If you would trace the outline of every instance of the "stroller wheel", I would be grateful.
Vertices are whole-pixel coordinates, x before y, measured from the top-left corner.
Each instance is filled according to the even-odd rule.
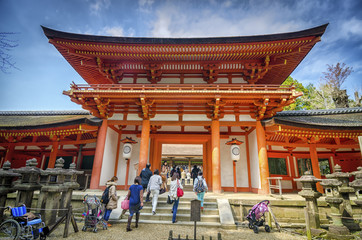
[[[252,223],[249,223],[248,225],[249,229],[253,229],[253,227],[254,227]]]
[[[270,232],[271,230],[269,225],[265,225],[265,230],[266,232]]]
[[[253,229],[254,233],[258,233],[259,231],[258,226],[256,226],[254,225]]]
[[[84,231],[84,233],[87,229],[87,227],[85,226],[83,226],[82,231]]]

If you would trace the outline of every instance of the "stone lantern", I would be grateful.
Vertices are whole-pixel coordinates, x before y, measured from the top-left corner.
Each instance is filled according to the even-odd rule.
[[[362,207],[362,167],[357,167],[358,171],[354,172],[353,171],[353,175],[355,175],[355,180],[350,183],[349,185],[354,188],[355,192],[356,198],[354,201],[361,209]],[[362,238],[362,230],[360,233],[360,237]]]
[[[5,206],[8,192],[9,193],[15,192],[15,190],[12,185],[13,185],[13,179],[17,177],[21,177],[21,174],[13,172],[12,168],[10,170],[11,164],[8,160],[3,165],[3,169],[0,169],[0,219],[1,221],[3,217],[3,213]]]
[[[317,190],[316,183],[322,181],[321,179],[317,179],[316,177],[312,175],[310,171],[306,171],[303,176],[302,176],[298,179],[294,179],[294,181],[301,182],[302,186],[302,190],[297,193],[301,196],[306,199],[306,205],[311,229],[312,228],[316,229],[320,228],[320,223],[319,212],[317,203],[317,199],[323,195],[319,192]]]
[[[38,201],[38,208],[41,214],[44,218],[46,225],[51,225],[55,223],[56,219],[57,213],[56,209],[59,209],[60,203],[60,196],[61,192],[67,191],[67,187],[64,184],[66,171],[67,170],[63,169],[64,163],[64,159],[60,158],[56,159],[55,168],[43,170],[41,172],[42,177],[45,177],[46,181],[45,180],[45,185],[42,186]]]
[[[71,202],[73,190],[77,189],[81,186],[80,185],[77,181],[78,174],[79,175],[84,174],[84,171],[80,171],[76,170],[76,165],[75,163],[71,163],[69,168],[65,173],[65,180],[64,185],[66,186],[67,190],[62,193],[61,200],[60,209],[69,209]],[[60,217],[66,214],[66,210],[61,210],[59,213]]]
[[[41,189],[41,185],[39,183],[39,178],[41,171],[42,170],[36,167],[38,164],[37,159],[33,158],[26,161],[26,166],[18,169],[14,169],[15,174],[16,173],[20,173],[22,176],[20,181],[15,184],[14,189],[18,191],[18,192],[15,205],[18,206],[24,204],[27,208],[31,208],[34,192],[35,190],[39,190]]]
[[[343,224],[349,228],[349,230],[353,230],[355,231],[360,230],[360,229],[359,225],[354,222],[353,219],[353,212],[349,196],[349,194],[354,192],[353,188],[349,186],[349,179],[352,175],[352,174],[344,172],[342,172],[341,166],[337,165],[335,165],[335,172],[331,174],[327,174],[326,177],[329,179],[336,179],[342,183],[342,184],[338,189],[340,195],[343,199],[342,205],[340,209],[340,212],[342,216],[342,220]]]
[[[326,195],[325,201],[330,205],[331,209],[331,216],[333,223],[329,228],[328,236],[330,237],[334,237],[338,239],[348,239],[348,235],[350,234],[349,229],[345,226],[343,225],[342,220],[342,216],[339,209],[340,205],[343,203],[343,199],[339,192],[339,188],[342,186],[342,182],[336,179],[323,179],[321,185],[324,187]]]

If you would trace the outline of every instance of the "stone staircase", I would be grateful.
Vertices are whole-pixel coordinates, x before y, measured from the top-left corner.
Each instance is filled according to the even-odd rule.
[[[152,215],[152,202],[145,203],[140,215],[139,223],[164,224],[172,224],[172,204],[167,204],[167,193],[159,196],[158,203],[155,215]],[[211,227],[221,227],[218,205],[216,199],[209,198],[205,197],[204,205],[204,209],[201,214],[201,221],[196,223],[198,226]],[[190,222],[191,208],[191,200],[195,200],[195,195],[193,197],[190,193],[179,199],[180,200],[176,217],[177,221],[175,224],[182,225],[194,225],[194,222]],[[112,214],[110,221],[113,222],[121,222],[126,223],[129,215],[128,210],[126,214],[122,219],[116,218],[118,217],[112,219]],[[131,221],[134,222],[135,220],[135,215]],[[115,213],[114,216],[119,216],[120,213],[118,214]]]

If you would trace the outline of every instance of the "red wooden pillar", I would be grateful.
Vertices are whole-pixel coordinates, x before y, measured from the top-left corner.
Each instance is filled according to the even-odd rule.
[[[269,173],[268,161],[266,145],[265,132],[264,128],[259,120],[257,121],[256,122],[256,130],[257,138],[258,150],[259,166],[260,172],[261,188],[259,191],[260,194],[268,194],[269,190],[269,185],[268,181]]]
[[[7,149],[5,156],[4,163],[7,161],[11,162],[12,158],[14,153],[15,147],[14,143],[10,143]]]
[[[131,161],[130,159],[126,159],[127,163],[127,167],[126,172],[125,181],[124,190],[128,190],[128,183],[129,171],[130,161]]]
[[[57,139],[55,138],[53,141],[52,147],[50,155],[48,164],[47,168],[54,168],[59,146],[59,143]]]
[[[234,183],[234,191],[236,194],[237,190],[237,186],[236,173],[236,161],[233,161],[233,169]]]
[[[309,145],[310,149],[310,154],[312,166],[313,172],[313,174],[316,178],[321,179],[320,169],[319,166],[319,162],[316,148],[316,144],[314,143],[312,143]],[[317,183],[317,190],[321,193],[323,193],[323,187],[319,184],[321,183]]]
[[[149,145],[150,127],[150,120],[143,120],[142,125],[141,141],[139,159],[139,168],[137,176],[138,175],[139,175],[142,169],[146,167],[147,162],[148,158]]]
[[[252,190],[251,180],[251,176],[250,159],[249,145],[248,138],[248,134],[246,131],[245,138],[246,155],[248,175],[248,191],[251,192]]]
[[[90,187],[90,189],[98,189],[100,180],[101,170],[104,152],[105,146],[106,137],[108,125],[108,123],[107,119],[103,119],[103,121],[98,133],[95,155],[93,164],[91,180]]]
[[[121,128],[119,132],[118,131],[117,147],[115,162],[114,175],[115,176],[117,176],[118,167],[119,159],[120,147],[122,132]]]
[[[220,138],[219,121],[217,120],[212,120],[211,126],[212,144],[211,142],[212,148],[212,174],[213,192],[216,193],[221,193],[221,181],[220,160]]]

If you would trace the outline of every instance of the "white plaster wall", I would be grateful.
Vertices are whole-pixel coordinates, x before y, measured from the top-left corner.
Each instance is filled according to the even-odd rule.
[[[239,121],[257,121],[254,119],[250,117],[252,116],[249,115],[239,115]]]
[[[123,114],[117,113],[115,114],[110,118],[107,120],[123,120],[124,116]]]
[[[102,163],[100,180],[99,185],[104,186],[109,179],[113,177],[114,173],[114,169],[116,157],[117,147],[118,134],[113,129],[109,128],[108,127],[107,132],[104,153]]]
[[[150,84],[150,83],[147,78],[138,78],[137,81],[138,84]]]
[[[186,121],[211,121],[206,115],[202,114],[198,115],[199,114],[184,114],[183,116],[183,120]]]
[[[161,132],[164,131],[179,131],[181,130],[180,126],[162,126],[161,129],[156,130]]]
[[[233,138],[236,138],[241,141],[245,142],[245,136],[230,136],[230,139],[220,139],[220,151],[221,173],[221,187],[234,187],[233,163],[231,159],[230,146],[225,144]],[[240,160],[236,164],[236,171],[237,187],[248,187],[248,173],[247,164],[246,151],[245,144],[239,145],[240,149]]]
[[[76,149],[78,148],[74,145],[65,145],[64,144],[63,149]]]
[[[185,126],[185,132],[207,132],[209,131],[202,126]]]
[[[84,146],[83,149],[86,148],[96,148],[96,142],[92,143],[89,143]]]
[[[232,83],[248,83],[242,78],[232,78]]]
[[[158,83],[161,84],[167,84],[171,83],[172,84],[180,84],[180,79],[178,78],[162,78],[160,82]]]
[[[133,78],[123,78],[121,82],[120,83],[120,84],[129,83],[133,83]]]
[[[205,84],[205,81],[201,78],[185,78],[184,81],[185,84]]]
[[[228,83],[228,79],[226,78],[217,78],[219,79],[215,82],[218,84],[227,84]]]
[[[222,119],[218,120],[221,122],[226,121],[235,121],[235,115],[225,115]]]
[[[178,117],[180,117],[176,114],[156,114],[154,118],[152,118],[152,121],[178,121]]]
[[[138,114],[128,114],[127,116],[127,120],[144,120],[138,116]]]
[[[15,145],[14,150],[24,150],[25,146],[16,146]]]
[[[139,137],[138,139],[136,135],[128,135],[127,133],[127,137],[131,137],[134,140],[138,142],[137,144],[133,144],[132,149],[132,154],[131,156],[129,169],[128,184],[129,186],[133,184],[135,178],[137,173],[138,168],[138,166],[136,171],[134,167],[139,161],[139,156],[140,144],[141,140]],[[119,159],[117,173],[118,180],[118,184],[121,185],[125,185],[125,179],[127,167],[127,163],[125,159],[123,157],[123,145],[125,144],[120,143]],[[123,135],[122,138],[126,138],[126,135]]]
[[[252,188],[256,188],[260,189],[261,188],[260,177],[259,163],[258,154],[258,148],[257,143],[256,130],[255,130],[251,132],[248,137],[249,143],[250,162],[251,174],[251,182]]]

